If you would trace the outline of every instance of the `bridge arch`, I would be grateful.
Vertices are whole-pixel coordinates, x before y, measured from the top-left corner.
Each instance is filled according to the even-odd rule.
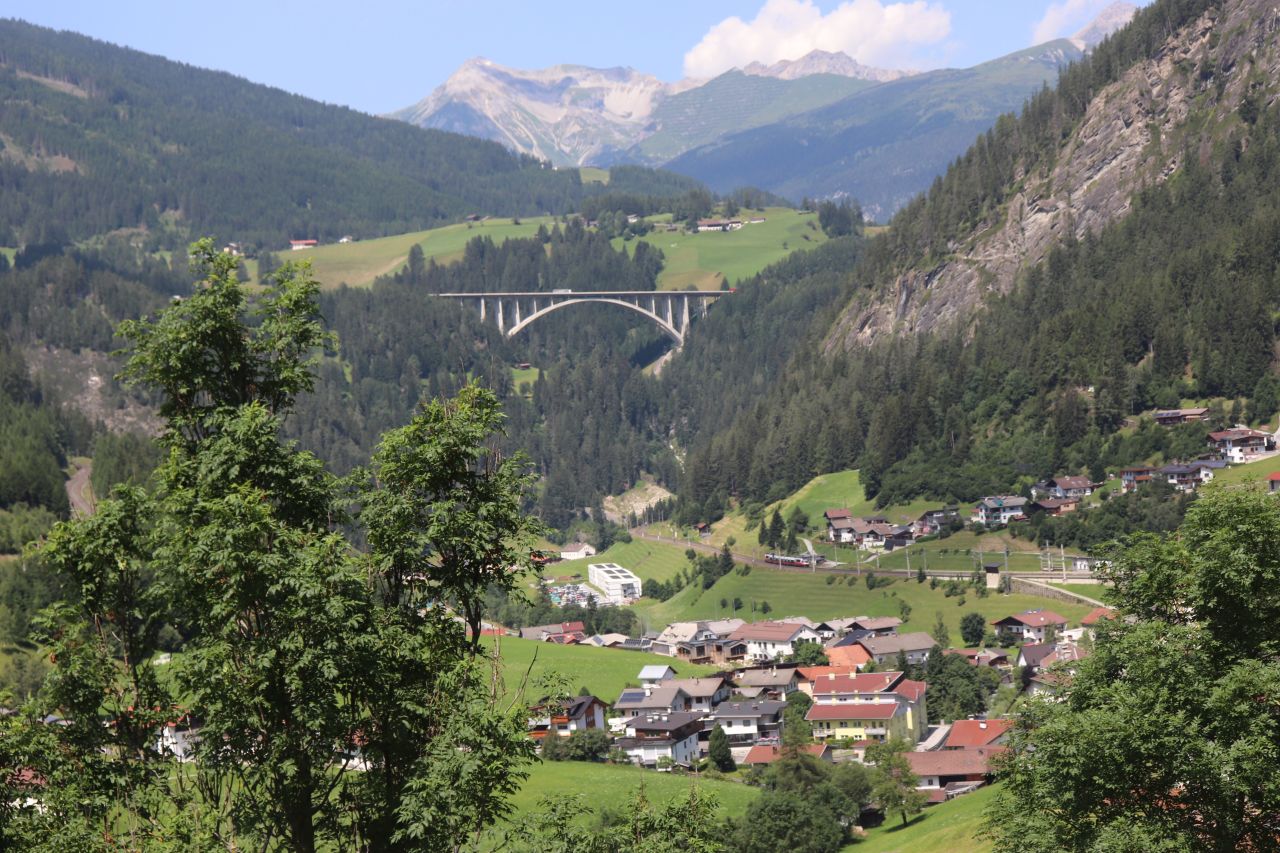
[[[639,313],[660,327],[663,332],[673,339],[677,346],[683,346],[683,336],[680,330],[660,316],[639,305],[620,299],[596,296],[589,298],[572,298],[555,301],[524,317],[506,331],[506,337],[513,337],[536,320],[554,311],[571,305],[583,303],[605,303],[617,305]]]

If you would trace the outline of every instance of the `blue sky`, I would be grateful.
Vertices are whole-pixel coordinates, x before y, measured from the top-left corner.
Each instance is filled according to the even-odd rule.
[[[636,3],[565,0],[537,3],[520,0],[305,2],[298,0],[224,0],[216,4],[145,0],[4,0],[0,14],[84,34],[203,67],[219,69],[325,101],[381,114],[422,99],[468,57],[481,56],[521,69],[568,63],[607,67],[623,64],[671,81],[690,74],[707,77],[729,66],[754,60],[771,61],[809,48],[842,49],[868,64],[902,68],[965,67],[1077,29],[1109,2],[1104,0],[757,0],[745,2],[706,0],[646,0]]]

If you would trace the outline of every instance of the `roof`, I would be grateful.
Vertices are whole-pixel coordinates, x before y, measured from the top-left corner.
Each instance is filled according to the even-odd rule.
[[[846,673],[828,672],[811,678],[814,694],[881,693],[890,690],[903,679],[903,672],[869,673]]]
[[[852,530],[854,527],[853,519],[842,517],[828,519],[828,523],[831,528],[837,530],[843,530],[847,529]]]
[[[874,631],[866,629],[857,628],[849,630],[845,635],[827,645],[827,650],[840,647],[852,646],[862,639],[875,633]]]
[[[1086,476],[1067,476],[1063,477],[1055,477],[1050,481],[1057,487],[1063,489],[1078,489],[1091,488],[1093,485],[1092,481]]]
[[[953,725],[944,744],[944,748],[963,748],[988,746],[1004,736],[1012,727],[1014,721],[1007,719],[992,719],[990,720],[957,720]]]
[[[781,757],[781,747],[774,745],[756,745],[751,748],[741,763],[746,765],[761,764],[769,764]],[[799,747],[802,751],[819,758],[823,757],[831,748],[825,744],[809,744]]]
[[[701,726],[702,715],[698,713],[691,713],[678,712],[667,714],[641,714],[629,719],[625,723],[626,727],[639,731],[670,732],[695,723]]]
[[[768,642],[790,642],[802,631],[813,630],[804,625],[784,622],[763,621],[742,625],[730,635],[727,639]]]
[[[1246,438],[1254,438],[1265,439],[1270,437],[1270,434],[1251,429],[1233,428],[1209,433],[1209,438],[1216,442],[1241,439]]]
[[[1280,472],[1273,472],[1268,476],[1268,480],[1272,482],[1280,481]]]
[[[1097,607],[1081,619],[1081,625],[1086,626],[1093,625],[1102,620],[1116,618],[1116,612],[1110,608],[1106,607]]]
[[[1020,651],[1020,655],[1027,665],[1034,667],[1040,666],[1041,662],[1055,650],[1055,644],[1051,643],[1042,643],[1038,644],[1028,644],[1023,646]]]
[[[653,680],[666,678],[668,673],[674,674],[674,669],[668,665],[646,665],[640,670],[638,678],[641,680]]]
[[[1079,499],[1075,498],[1046,498],[1035,501],[1030,505],[1037,506],[1047,510],[1060,508],[1066,506],[1074,506],[1079,504]]]
[[[828,648],[826,652],[828,660],[833,666],[860,666],[873,659],[864,647],[856,645],[834,647]]]
[[[988,508],[995,509],[1004,507],[1015,508],[1021,508],[1027,504],[1027,499],[1019,496],[1005,495],[983,497],[977,506],[984,506]]]
[[[881,616],[875,617],[862,616],[854,618],[852,625],[863,630],[878,631],[887,630],[891,628],[896,628],[902,624],[902,619],[890,616]]]
[[[669,686],[679,688],[692,698],[707,698],[713,696],[725,687],[725,679],[720,677],[706,677],[704,678],[690,678],[670,680],[664,683],[664,687]]]
[[[927,688],[927,683],[920,681],[915,681],[904,678],[893,690],[893,692],[906,698],[913,702],[917,702],[925,695]]]
[[[738,684],[749,687],[763,687],[784,686],[790,684],[796,676],[796,670],[792,668],[771,668],[761,669],[743,670],[738,677]]]
[[[878,637],[866,637],[858,643],[872,655],[877,656],[895,654],[899,652],[914,652],[932,649],[938,643],[933,637],[924,632],[911,632],[906,634]]]
[[[729,619],[709,620],[704,623],[707,630],[708,630],[720,637],[726,637],[746,623],[745,620],[734,618]]]
[[[786,701],[764,699],[766,700],[724,702],[717,706],[713,716],[718,718],[758,716],[771,716],[779,713],[786,708]]]
[[[1051,611],[1040,609],[1034,609],[1011,615],[998,620],[993,620],[991,624],[996,625],[1019,624],[1034,628],[1043,627],[1050,625],[1067,625],[1067,619]]]
[[[998,746],[973,748],[905,753],[912,770],[918,776],[954,776],[985,775],[991,773],[990,763],[992,758],[1006,751],[1006,747]]]
[[[618,699],[614,704],[615,709],[622,710],[661,709],[672,707],[679,695],[683,694],[687,696],[681,688],[664,686],[653,688],[647,695],[642,688],[630,688],[623,690]]]
[[[837,519],[849,519],[853,516],[849,509],[841,508],[832,508],[824,511],[824,517],[829,521]]]
[[[684,622],[674,622],[666,626],[659,635],[658,639],[665,643],[674,643],[692,640],[703,627],[699,622],[691,621]]]
[[[865,702],[813,704],[804,718],[808,721],[880,720],[890,719],[899,713],[901,706],[898,702]]]

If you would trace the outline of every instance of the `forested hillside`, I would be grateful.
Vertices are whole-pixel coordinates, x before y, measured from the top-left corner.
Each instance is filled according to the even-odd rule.
[[[417,127],[306,99],[222,73],[204,70],[83,37],[10,20],[0,22],[0,221],[0,246],[73,241],[121,228],[146,228],[157,246],[180,247],[200,235],[279,249],[290,237],[335,240],[346,234],[365,237],[419,230],[472,213],[516,215],[574,210],[585,192],[576,171],[556,171],[488,142]]]

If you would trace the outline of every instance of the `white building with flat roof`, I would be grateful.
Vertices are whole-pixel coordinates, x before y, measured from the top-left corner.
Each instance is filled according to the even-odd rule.
[[[641,580],[632,572],[614,563],[600,563],[588,565],[588,582],[603,593],[607,601],[614,604],[622,604],[641,596]]]

